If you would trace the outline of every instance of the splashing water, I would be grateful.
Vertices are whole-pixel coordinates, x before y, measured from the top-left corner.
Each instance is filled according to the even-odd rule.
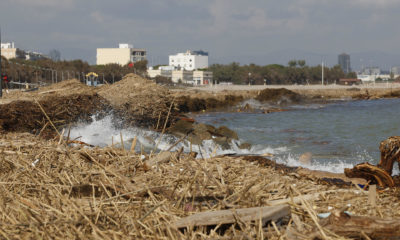
[[[376,165],[379,160],[379,142],[393,135],[400,135],[400,125],[395,124],[400,117],[400,98],[391,100],[342,102],[324,106],[295,106],[291,111],[266,114],[238,113],[208,113],[194,116],[198,122],[219,126],[224,125],[234,130],[238,133],[240,140],[231,142],[229,149],[223,149],[210,140],[203,141],[202,145],[192,145],[187,141],[183,141],[170,150],[174,151],[183,147],[185,152],[192,150],[200,153],[199,157],[209,158],[211,156],[226,154],[253,155],[264,155],[278,162],[291,166],[302,166],[314,170],[320,170],[334,172],[343,172],[344,168],[350,168],[361,162],[369,162]],[[130,149],[133,138],[137,136],[136,152],[144,151],[149,152],[153,150],[160,151],[168,149],[179,140],[177,137],[139,128],[130,128],[122,129],[115,127],[113,116],[109,115],[99,121],[94,118],[91,124],[78,124],[71,129],[70,139],[78,138],[82,141],[90,144],[102,147],[113,144],[120,147],[120,137],[122,133],[125,148]],[[306,152],[312,152],[311,164],[305,164],[299,161],[300,156]],[[239,145],[245,142],[252,143],[251,149],[239,149]],[[396,167],[393,172],[397,175],[398,171]]]
[[[135,137],[137,138],[137,144],[135,148],[136,151],[144,150],[148,152],[154,149],[161,151],[169,150],[175,151],[183,147],[185,152],[190,152],[191,148],[194,151],[199,152],[203,157],[208,158],[212,155],[237,154],[247,155],[250,154],[257,154],[261,155],[266,154],[273,154],[286,151],[286,147],[276,148],[265,147],[260,145],[255,145],[248,149],[240,149],[239,145],[243,142],[234,140],[230,144],[230,148],[224,149],[217,145],[211,140],[204,140],[201,145],[191,145],[189,141],[183,141],[171,148],[171,146],[179,140],[177,137],[167,134],[162,135],[161,133],[134,127],[122,129],[117,128],[116,129],[112,115],[109,115],[99,120],[92,116],[92,123],[79,123],[75,126],[71,128],[70,135],[70,139],[76,139],[89,144],[102,147],[113,145],[117,147],[121,147],[121,135],[122,135],[125,149],[130,149],[132,142]]]

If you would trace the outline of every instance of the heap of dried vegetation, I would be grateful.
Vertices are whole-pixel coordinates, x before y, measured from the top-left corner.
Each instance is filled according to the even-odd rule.
[[[72,146],[65,138],[49,141],[39,139],[33,135],[24,133],[9,133],[0,136],[0,235],[6,239],[26,238],[59,239],[92,239],[96,238],[111,239],[206,239],[214,238],[233,239],[309,239],[311,235],[317,238],[338,239],[338,235],[320,225],[316,219],[316,213],[327,212],[347,206],[349,212],[356,215],[374,215],[384,217],[400,217],[398,195],[394,190],[386,190],[380,193],[375,203],[368,203],[368,196],[360,190],[350,189],[341,189],[332,185],[320,185],[315,182],[294,175],[290,176],[281,170],[239,157],[219,157],[194,159],[192,155],[175,155],[166,161],[146,168],[149,156],[143,159],[142,155],[112,146],[104,148],[89,148],[82,145]],[[176,222],[180,219],[201,212],[267,206],[278,206],[284,204],[290,204],[291,214],[276,221],[242,221],[239,216],[232,223],[207,226],[177,228]]]

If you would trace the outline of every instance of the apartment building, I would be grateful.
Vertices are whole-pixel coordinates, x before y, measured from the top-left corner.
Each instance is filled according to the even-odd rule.
[[[170,55],[169,58],[169,66],[173,66],[177,69],[181,69],[189,71],[191,71],[203,68],[208,68],[208,54],[207,52],[199,51],[191,51],[189,50],[184,53],[179,53],[175,55]]]
[[[143,49],[133,48],[133,45],[127,44],[119,44],[119,48],[97,48],[97,62],[96,60],[97,65],[115,64],[124,65],[125,65],[131,62],[134,63],[139,61],[146,60],[147,56],[147,53],[145,49]]]

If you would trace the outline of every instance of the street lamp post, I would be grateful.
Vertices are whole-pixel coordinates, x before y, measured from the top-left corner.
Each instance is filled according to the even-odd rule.
[[[248,81],[249,87],[251,84],[250,78],[251,76],[251,72],[249,72],[248,75]]]

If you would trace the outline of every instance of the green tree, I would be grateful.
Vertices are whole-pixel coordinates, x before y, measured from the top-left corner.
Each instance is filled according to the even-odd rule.
[[[288,66],[291,67],[296,67],[297,65],[297,61],[295,60],[291,60],[288,62]]]
[[[302,66],[302,68],[306,66],[306,61],[304,60],[298,60],[297,63],[301,68]]]

